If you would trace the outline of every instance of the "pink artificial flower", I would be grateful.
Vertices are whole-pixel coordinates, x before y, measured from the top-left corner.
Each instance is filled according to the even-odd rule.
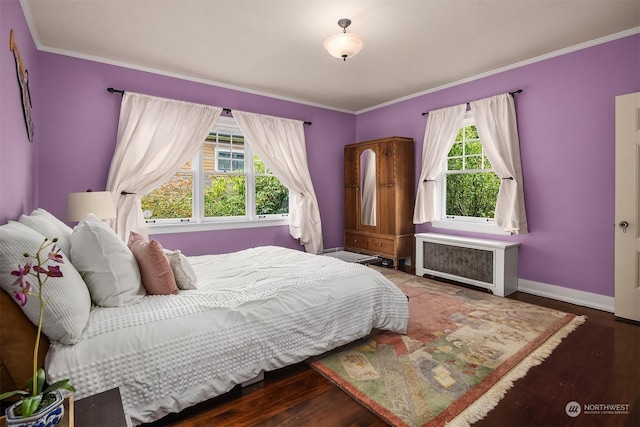
[[[14,291],[15,297],[19,302],[20,305],[23,306],[26,304],[27,300],[27,295],[31,295],[31,286],[28,282],[24,282],[25,286],[19,291]]]
[[[31,269],[31,265],[28,261],[24,266],[19,266],[17,271],[12,271],[11,274],[18,277],[14,283],[11,285],[19,285],[19,286],[24,288],[25,286],[24,277],[28,275]]]
[[[48,255],[48,259],[55,262],[60,263],[64,263],[62,256],[62,254],[60,254],[60,248],[56,249],[56,245],[54,245]]]
[[[42,274],[46,274],[49,277],[63,277],[63,275],[61,271],[59,266],[47,266],[47,270],[39,266],[34,266],[33,269],[37,272]]]

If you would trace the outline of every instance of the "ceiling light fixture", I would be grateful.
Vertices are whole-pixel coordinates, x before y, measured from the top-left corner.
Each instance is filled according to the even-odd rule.
[[[345,62],[347,58],[351,58],[359,53],[363,46],[363,41],[356,35],[346,33],[346,29],[351,23],[351,19],[342,19],[338,20],[338,25],[343,29],[343,33],[332,36],[326,39],[324,43],[324,48],[333,56],[337,58],[342,58]]]

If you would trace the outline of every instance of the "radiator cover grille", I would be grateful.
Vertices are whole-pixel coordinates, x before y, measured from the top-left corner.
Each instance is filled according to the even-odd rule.
[[[484,283],[493,284],[494,274],[494,252],[489,250],[484,250],[430,242],[423,242],[423,252],[424,256],[423,264],[424,268],[444,273],[479,281]]]
[[[416,275],[421,276],[427,275],[489,289],[494,295],[505,296],[517,291],[518,281],[518,243],[483,239],[434,233],[419,233],[414,235],[416,240]]]

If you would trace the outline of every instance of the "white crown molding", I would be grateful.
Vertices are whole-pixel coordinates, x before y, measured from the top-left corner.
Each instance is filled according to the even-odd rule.
[[[613,313],[614,311],[614,298],[592,293],[538,282],[522,279],[518,279],[518,287],[517,291],[557,300],[591,308]]]
[[[23,13],[36,48],[41,51],[107,64],[170,77],[242,92],[329,110],[356,115],[372,111],[387,106],[469,82],[559,56],[640,33],[640,27],[633,28],[579,44],[486,72],[423,91],[409,95],[357,111],[349,110],[289,97],[214,81],[138,65],[97,56],[83,54],[73,51],[49,47],[42,44],[34,25],[30,9],[26,1],[20,0]]]
[[[476,75],[449,83],[433,88],[393,100],[364,109],[356,111],[356,114],[361,114],[421,96],[432,93],[497,74],[560,56],[609,42],[640,33],[640,27],[636,27],[631,29],[609,35],[552,52],[532,58]]]

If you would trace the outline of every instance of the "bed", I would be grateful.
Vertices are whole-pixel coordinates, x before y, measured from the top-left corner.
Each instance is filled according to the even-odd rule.
[[[274,246],[265,246],[228,254],[187,257],[197,279],[197,288],[170,295],[146,295],[138,303],[116,307],[91,306],[87,323],[78,339],[68,345],[52,339],[45,363],[48,383],[69,377],[76,389],[75,400],[119,386],[125,411],[135,425],[150,422],[224,393],[269,371],[302,361],[367,335],[375,328],[405,333],[408,320],[408,300],[397,287],[373,269],[332,258]]]

